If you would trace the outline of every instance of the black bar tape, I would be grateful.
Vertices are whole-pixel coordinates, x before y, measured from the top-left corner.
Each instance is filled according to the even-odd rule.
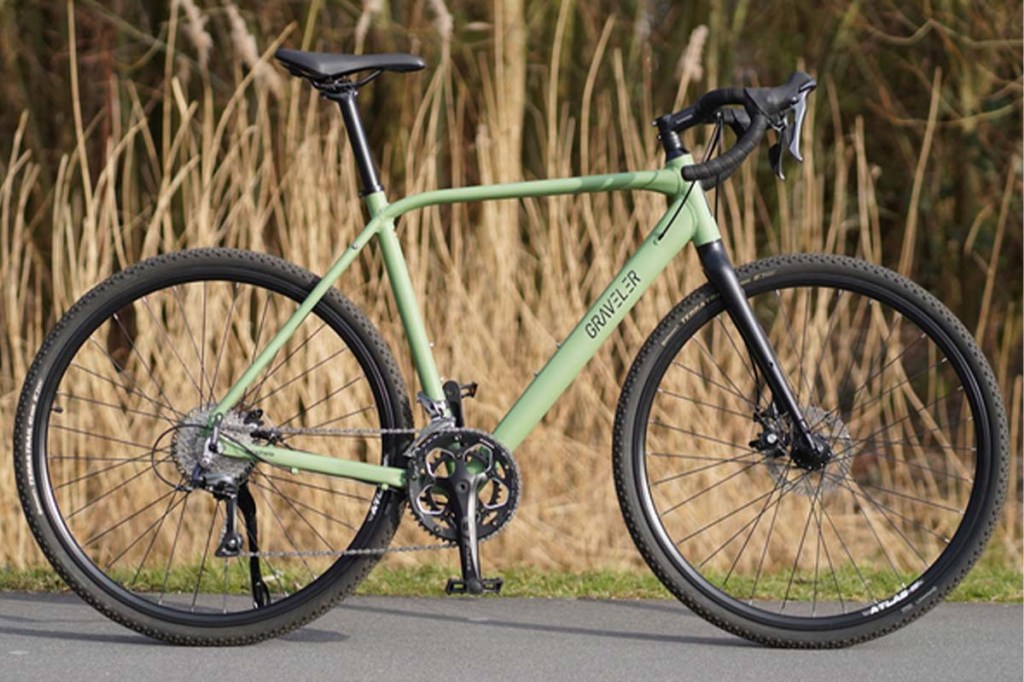
[[[703,163],[685,166],[681,170],[683,178],[689,181],[723,179],[734,173],[748,155],[755,150],[767,128],[767,120],[761,115],[755,112],[751,117],[751,122],[743,135],[734,146],[720,156]]]
[[[724,106],[731,105],[746,105],[748,101],[743,88],[723,88],[715,90],[709,92],[700,97],[695,106],[698,118],[707,121],[711,120],[718,109]]]

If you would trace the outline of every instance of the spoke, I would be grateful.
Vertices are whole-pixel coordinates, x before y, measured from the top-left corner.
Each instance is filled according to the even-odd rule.
[[[157,380],[153,373],[153,369],[151,364],[146,362],[136,345],[133,338],[127,331],[121,322],[117,313],[114,313],[112,318],[125,336],[131,346],[133,352],[136,356],[148,375],[152,384],[155,385],[161,398],[163,399],[171,411],[180,416],[181,413],[174,408],[169,399],[164,392],[162,386]],[[90,336],[89,341],[103,352],[120,372],[124,372],[126,370],[114,360],[111,355]]]
[[[135,395],[139,396],[161,411],[167,409],[179,418],[184,417],[183,413],[179,412],[169,404],[159,402],[142,391],[128,387],[85,367],[74,362],[68,366],[88,374],[124,391],[127,395]],[[160,418],[164,420],[169,424],[173,425],[176,423],[171,419],[161,414]]]
[[[891,394],[904,385],[909,383],[922,374],[946,363],[949,359],[945,358],[933,364],[918,370],[915,373],[886,390],[882,393],[860,404],[854,403],[850,408],[849,413],[852,417],[859,407],[862,416],[866,407],[879,401]],[[825,422],[828,418],[837,416],[841,408],[837,405],[836,407],[830,410],[820,417],[811,427],[812,429]]]
[[[197,386],[199,393],[199,405],[205,404],[204,384],[209,380],[205,373],[205,364],[194,334],[188,321],[188,316],[185,311],[177,285],[171,287],[171,291],[175,299],[180,312],[193,349],[200,364],[199,369],[199,386]],[[204,327],[203,332],[205,341],[205,291],[206,281],[203,282],[204,292],[204,300],[203,319]]]
[[[291,358],[300,351],[322,330],[327,326],[326,323],[323,323],[307,336],[305,340],[292,350],[282,359],[277,364],[272,367],[268,364],[268,368],[258,384],[250,390],[246,390],[242,400],[250,404],[256,402],[247,400],[249,394],[258,395],[260,391],[268,379],[282,367]]]
[[[948,362],[948,358],[943,357],[942,359],[930,365],[918,370],[913,374],[886,390],[882,393],[861,404],[855,404],[851,406],[850,413],[852,416],[859,406],[862,414],[865,407],[872,405],[887,396],[893,393],[901,387],[909,383],[925,372],[928,372]]]
[[[772,487],[766,495],[768,499],[754,517],[742,526],[731,536],[700,563],[697,568],[701,568],[705,565],[730,544],[746,530],[751,529],[734,558],[722,583],[723,587],[727,584],[741,556],[764,514],[770,509],[778,505],[785,494],[796,487],[807,476],[805,474],[791,482],[786,482],[784,474],[777,477]],[[773,500],[772,495],[778,491],[779,496]]]
[[[906,586],[885,545],[882,541],[865,509],[864,505],[857,505],[857,509],[866,522],[868,527],[887,561],[901,586],[906,588]],[[853,493],[853,489],[841,482],[838,484]]]
[[[915,497],[911,495],[893,490],[885,487],[874,484],[856,482],[860,488],[869,487],[894,496],[914,502],[921,503],[933,507],[952,512],[962,517],[964,512],[956,508],[944,505],[922,498]]]
[[[254,486],[266,506],[270,511],[285,537],[288,541],[295,552],[302,552],[281,518],[277,510],[267,497],[263,490],[260,486]],[[312,581],[316,579],[317,575],[303,555],[299,554],[299,558],[306,568]]]
[[[153,534],[148,546],[133,575],[132,579],[126,587],[130,588],[135,584],[153,548],[161,530],[163,522],[174,508],[169,506],[160,520],[160,525]],[[185,505],[191,492],[186,490],[184,495],[175,503],[173,495],[169,504],[173,501],[175,508],[179,503]],[[179,484],[184,481],[184,477],[179,480]]]
[[[122,457],[117,457],[66,455],[48,455],[46,459],[51,460],[91,461],[127,462],[139,461],[148,457],[148,455],[142,455],[130,458]],[[62,487],[71,482],[67,482],[58,487]],[[102,470],[94,473],[101,473],[107,469]]]
[[[927,338],[926,334],[922,332],[918,337],[911,342],[902,352],[884,365],[876,372],[869,376],[859,387],[852,392],[855,396],[868,385],[875,378],[880,375],[894,363],[900,359],[908,352],[916,346],[923,339]]]
[[[110,408],[116,410],[120,413],[127,413],[155,419],[162,419],[168,421],[167,418],[162,415],[154,413],[150,413],[126,407],[122,405],[118,405],[91,398],[87,398],[63,392],[57,392],[54,397],[84,402],[93,405]]]
[[[54,487],[54,491],[59,490],[81,481],[107,472],[133,462],[142,462],[151,463],[151,453],[146,453],[135,458],[119,460],[119,463],[97,470],[88,472],[80,476],[69,481],[66,481]],[[157,461],[158,464],[170,460],[170,455]],[[78,458],[68,456],[62,456],[61,459],[67,459],[74,460]],[[149,469],[142,469],[142,474]]]
[[[768,492],[762,494],[727,513],[719,517],[715,520],[694,531],[677,541],[672,542],[677,546],[690,540],[738,513],[771,495],[778,490],[778,485],[771,487]],[[751,520],[740,529],[733,537],[735,537],[741,532],[746,529],[753,520]],[[709,559],[718,553],[716,552],[702,562],[701,567]],[[762,508],[761,514],[768,505],[768,501]]]
[[[225,317],[225,323],[223,332],[220,342],[220,346],[214,368],[214,372],[211,386],[214,393],[217,380],[219,376],[221,366],[234,313],[237,303],[240,286],[236,281],[232,287],[232,300],[227,314]]]
[[[703,342],[699,339],[697,335],[694,335],[693,340],[697,345],[698,348],[704,355],[714,366],[737,395],[743,395],[742,390],[734,383],[730,377],[712,355]]]
[[[374,409],[374,405],[369,405],[339,416],[320,422],[309,428],[313,429],[326,427],[327,426],[345,420],[354,416],[368,411]]]
[[[916,441],[898,440],[878,440],[870,438],[862,439],[849,438],[850,442],[854,443],[888,445],[903,445],[923,448],[927,447]],[[938,444],[942,451],[977,452],[977,447],[957,447],[950,445],[945,445],[940,443]],[[936,431],[942,427],[937,427],[928,430],[926,433],[931,433]]]
[[[810,501],[810,508],[808,513],[797,549],[783,601],[779,611],[783,611],[788,602],[796,572],[798,568],[801,554],[815,509],[816,503],[820,494],[822,484],[824,480],[824,476],[820,476],[818,482],[815,492]],[[815,590],[817,584],[815,581]]]
[[[120,489],[149,472],[151,468],[145,468],[100,495],[87,502],[71,513],[66,518],[69,520],[85,509],[90,507]],[[162,461],[168,461],[166,459]]]
[[[736,463],[747,464],[760,462],[760,459],[752,461],[744,458],[750,457],[752,453],[745,453],[732,458],[725,458],[713,463],[682,472],[670,475],[666,477],[653,482],[651,486],[656,486],[668,482],[682,478],[714,468],[723,464]]]
[[[301,373],[295,376],[269,393],[253,398],[253,403],[256,404],[267,400],[289,386],[303,378],[341,354],[347,351],[347,347],[343,347],[327,357],[307,368]],[[358,381],[358,377],[348,382],[345,387],[350,386]]]
[[[683,433],[704,440],[724,445],[734,450],[741,450],[746,449],[747,452],[752,453],[759,454],[758,451],[751,448],[744,448],[736,443],[679,427],[673,426],[654,420],[648,421],[651,425],[658,426],[674,431]]]
[[[798,386],[803,385],[805,380],[806,348],[807,330],[810,323],[811,295],[808,291],[805,296],[805,313],[803,323],[801,330],[801,345],[799,355],[799,367]],[[809,401],[813,394],[813,386],[809,386],[807,400]]]
[[[783,322],[792,347],[794,352],[797,352],[797,345],[792,329],[793,325],[789,320],[780,292],[776,289],[774,292],[776,296],[779,308],[782,314]],[[799,359],[800,365],[798,372],[797,394],[798,394],[804,379],[802,354]],[[808,385],[808,393],[811,395],[812,391]]]
[[[93,432],[62,425],[50,425],[53,429],[65,431],[103,440],[146,451],[147,455],[155,449],[150,445],[146,445],[109,436],[97,434]],[[168,450],[170,448],[160,448],[156,451]]]
[[[205,362],[208,301],[208,284],[207,280],[202,280],[202,307],[200,353],[200,373],[207,383],[210,390],[209,398],[203,397],[200,404],[206,404],[208,400],[212,401],[214,397],[215,388],[208,374]]]
[[[820,514],[820,510],[814,516],[817,532],[815,547],[814,574],[814,579],[812,597],[812,604],[811,615],[812,619],[816,615],[819,577],[820,573],[820,559],[822,536]],[[813,510],[813,500],[812,502],[812,512]]]
[[[169,553],[165,567],[165,572],[161,587],[161,591],[157,603],[162,605],[166,592],[167,585],[169,578],[171,565],[180,535],[186,510],[188,503],[191,498],[191,494],[186,494],[179,517],[171,549]]]
[[[916,528],[929,534],[947,544],[952,541],[950,538],[936,532],[921,523],[870,497],[863,490],[858,491],[848,485],[844,485],[841,481],[838,484],[851,493],[854,497],[858,497],[865,500],[910,524]]]
[[[202,396],[202,390],[189,368],[178,352],[176,343],[171,340],[169,332],[164,324],[159,321],[150,304],[147,296],[144,296],[141,300],[153,321],[157,326],[167,346],[182,367],[189,380],[200,396]]]
[[[749,352],[741,352],[736,343],[732,335],[722,321],[722,316],[717,314],[714,318],[718,323],[733,349],[737,357],[741,358],[741,362],[745,358],[749,359]],[[756,384],[757,382],[753,368],[745,362],[742,362],[743,367],[745,368],[751,379]]]
[[[81,545],[83,548],[89,546],[119,527],[143,513],[176,492],[176,488],[151,501],[141,508],[124,519],[88,539]]]
[[[310,405],[302,409],[298,412],[278,424],[278,426],[285,426],[303,414],[308,414],[314,409],[320,405],[348,388],[358,381],[359,377],[346,383]],[[363,408],[360,412],[373,407],[372,405],[367,408]]]
[[[698,455],[694,455],[678,453],[654,452],[649,452],[647,456],[654,457],[659,457],[692,460],[703,461],[722,462],[727,458]],[[749,454],[758,454],[760,453],[753,452]]]
[[[265,326],[270,305],[271,299],[270,293],[268,292],[263,305],[253,344],[253,358],[260,352],[260,343]],[[254,389],[251,387],[246,389],[243,394],[242,402],[246,401],[251,391],[258,391],[263,385],[262,381]],[[266,374],[262,379],[266,381]]]
[[[107,563],[104,570],[107,571],[128,552],[145,537],[152,530],[156,528],[143,559],[143,563],[148,556],[152,547],[159,532],[159,528],[163,523],[166,518],[184,499],[183,497],[175,501],[176,494],[172,494],[167,506],[161,516],[144,530],[126,547],[115,557]],[[174,493],[180,492],[178,489],[174,489]]]
[[[838,403],[841,399],[853,376],[853,367],[857,359],[857,349],[859,345],[864,343],[867,332],[872,326],[872,321],[870,308],[873,303],[873,299],[868,299],[867,304],[866,319],[862,326],[860,334],[856,342],[849,348],[850,354],[850,359],[843,376],[843,381],[836,394],[837,398],[837,411],[838,409]],[[882,345],[882,348],[888,348],[888,341],[896,327],[895,323],[890,329],[889,333]],[[854,391],[854,396],[858,393]]]
[[[963,387],[960,387],[934,400],[922,408],[899,419],[890,423],[886,426],[870,433],[866,437],[857,439],[856,442],[864,442],[872,439],[873,437],[886,432],[896,426],[905,422],[915,416],[919,415],[943,400],[944,400],[955,393],[963,391]],[[925,433],[931,433],[937,431],[942,427],[937,427],[926,430]],[[852,447],[837,454],[838,455],[845,454],[846,451],[853,448]]]
[[[751,414],[715,405],[711,403],[677,393],[664,389],[658,388],[657,392],[678,399],[691,402],[695,404],[711,408],[718,411],[750,419]]]
[[[745,396],[733,390],[729,387],[713,380],[683,364],[673,359],[671,364],[678,367],[708,383],[717,387],[738,398],[754,408],[756,408],[755,404]]]
[[[214,500],[214,506],[213,513],[210,514],[210,524],[199,569],[195,586],[192,597],[190,610],[194,612],[203,574],[205,570],[214,527],[218,516],[219,503]]]
[[[292,509],[310,528],[324,543],[329,549],[334,550],[335,548],[332,543],[325,538],[319,531],[299,510],[300,507],[316,514],[332,522],[343,526],[355,532],[355,527],[348,523],[330,515],[306,503],[284,494],[276,484],[267,479],[269,487],[263,485],[253,480],[254,485],[276,494],[286,501]]]
[[[834,331],[836,321],[839,316],[834,310],[830,318],[825,337],[822,341],[822,347],[817,362],[812,366],[820,368],[831,339],[832,332]],[[820,402],[817,397],[814,390],[813,384],[811,387],[811,394],[809,397],[809,402]],[[845,292],[845,290],[839,290],[836,294],[836,309],[838,309],[839,300]]]
[[[303,487],[306,488],[325,492],[366,503],[373,501],[369,498],[350,493],[330,489],[326,487],[295,480],[274,476],[261,472],[261,475],[266,479]]]
[[[741,469],[720,480],[699,492],[694,494],[669,508],[660,515],[662,518],[675,510],[725,483],[730,480],[742,474],[760,463],[758,460],[745,466]]]
[[[841,461],[851,461],[857,457],[866,456],[877,456],[885,458],[895,462],[904,464],[909,467],[933,473],[948,478],[961,481],[973,485],[974,479],[961,476],[915,463],[905,459],[901,459],[882,451],[871,451],[863,450],[859,452],[855,451],[834,460],[833,461],[837,463]]]
[[[826,509],[822,506],[821,511],[840,543],[855,572],[861,580],[865,587],[867,594],[874,603],[878,601],[871,589],[870,583],[865,578],[859,568],[849,549],[835,525]],[[838,580],[836,583],[837,594],[839,590]],[[833,576],[835,574],[833,569]],[[842,600],[840,595],[840,602]]]

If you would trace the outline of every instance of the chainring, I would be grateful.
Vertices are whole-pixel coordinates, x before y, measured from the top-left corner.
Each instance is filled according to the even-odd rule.
[[[520,498],[520,479],[518,467],[510,452],[485,432],[469,429],[443,430],[429,436],[413,448],[408,467],[408,494],[411,510],[420,525],[432,535],[450,541],[457,541],[459,536],[454,505],[445,490],[444,482],[460,463],[475,471],[482,472],[486,478],[477,490],[477,535],[479,540],[484,540],[502,530],[515,513]]]

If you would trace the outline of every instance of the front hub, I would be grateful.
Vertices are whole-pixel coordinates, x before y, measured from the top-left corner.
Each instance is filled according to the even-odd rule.
[[[790,453],[794,463],[800,468],[809,471],[814,471],[824,468],[833,456],[832,450],[828,442],[821,436],[816,433],[809,433],[808,439],[798,438]]]
[[[801,495],[815,497],[834,488],[847,485],[851,462],[857,453],[857,448],[846,426],[838,416],[817,406],[811,405],[802,408],[803,415],[810,428],[810,442],[803,438],[788,418],[778,418],[762,421],[764,429],[757,440],[751,442],[751,447],[762,454],[764,466],[771,472],[774,479],[786,481],[785,485]]]

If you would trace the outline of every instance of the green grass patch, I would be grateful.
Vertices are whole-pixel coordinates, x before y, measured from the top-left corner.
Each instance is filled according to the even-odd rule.
[[[503,596],[544,598],[667,599],[673,598],[652,573],[644,570],[599,570],[580,572],[541,570],[529,566],[492,572],[504,578]],[[357,594],[393,596],[441,596],[448,578],[454,575],[448,566],[428,565],[414,568],[377,568],[359,587]],[[949,597],[948,601],[1018,603],[1024,601],[1024,575],[1019,568],[983,564],[976,567]],[[761,576],[755,592],[752,579],[729,577],[728,588],[731,593],[745,596],[754,592],[756,599],[781,600],[789,589],[789,600],[809,600],[816,598],[813,576],[799,575],[790,583],[788,571]],[[869,600],[869,592],[879,598],[886,597],[899,590],[899,583],[892,573],[857,574],[850,570],[835,576],[845,600]],[[832,576],[823,573],[818,576],[817,601],[836,601],[836,589]],[[719,585],[725,576],[715,576]]]
[[[575,572],[519,567],[491,572],[504,578],[503,596],[539,598],[672,599],[671,595],[651,573],[645,570],[598,570]],[[788,590],[790,600],[835,601],[837,589],[848,600],[867,600],[869,588],[875,596],[890,595],[899,590],[895,575],[883,573],[864,575],[846,571],[832,578],[831,574],[819,574],[816,593],[812,575],[797,575],[790,584],[788,571],[761,576],[754,592],[752,580],[729,577],[729,592],[746,596],[753,591],[758,599],[782,599]],[[455,574],[448,565],[432,564],[411,568],[377,567],[358,588],[357,594],[388,596],[442,596],[447,579]],[[1024,575],[1019,567],[982,561],[949,597],[947,601],[1017,603],[1024,601]],[[64,583],[51,568],[15,569],[3,566],[0,570],[0,591],[49,592],[66,590]],[[195,588],[198,568],[173,570],[165,579],[162,571],[141,573],[135,580],[136,589],[174,592],[190,592]],[[221,593],[226,583],[230,594],[248,594],[248,575],[239,568],[230,570],[226,578],[222,572],[204,571],[200,585],[201,592]],[[134,576],[120,576],[128,583]],[[716,576],[720,583],[724,576]]]

